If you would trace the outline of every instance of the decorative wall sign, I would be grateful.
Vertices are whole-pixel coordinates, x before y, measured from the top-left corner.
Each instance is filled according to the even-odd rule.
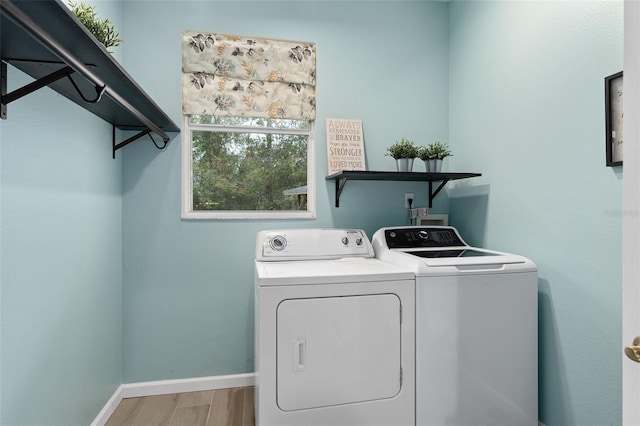
[[[366,170],[362,124],[362,120],[327,118],[326,123],[327,153],[328,169],[328,176],[343,171],[362,171]]]
[[[623,162],[623,71],[604,78],[605,82],[606,140],[606,165],[611,167],[614,166],[621,166]]]

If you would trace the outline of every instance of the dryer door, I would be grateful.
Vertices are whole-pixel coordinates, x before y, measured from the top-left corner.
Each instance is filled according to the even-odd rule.
[[[394,294],[369,295],[285,300],[277,308],[277,403],[281,410],[290,411],[396,397],[401,387],[400,339],[401,324],[400,299]]]

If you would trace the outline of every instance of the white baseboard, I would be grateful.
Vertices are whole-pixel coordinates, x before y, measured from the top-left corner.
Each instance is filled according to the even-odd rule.
[[[178,379],[133,383],[120,385],[116,391],[92,423],[91,426],[103,426],[111,416],[122,399],[127,398],[157,395],[229,388],[236,387],[252,386],[255,385],[255,373],[205,377],[185,379]]]
[[[122,398],[146,396],[177,393],[229,388],[234,387],[253,386],[255,383],[255,373],[205,377],[185,379],[177,379],[124,384]]]
[[[101,426],[105,425],[108,420],[111,416],[120,402],[123,398],[122,393],[124,385],[120,385],[99,413],[90,426]]]

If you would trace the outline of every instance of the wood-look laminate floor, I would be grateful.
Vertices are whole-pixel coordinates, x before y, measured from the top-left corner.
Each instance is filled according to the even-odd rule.
[[[132,398],[123,399],[107,422],[105,426],[159,426],[163,425],[178,426],[254,426],[254,387],[249,387],[234,388],[213,390]]]

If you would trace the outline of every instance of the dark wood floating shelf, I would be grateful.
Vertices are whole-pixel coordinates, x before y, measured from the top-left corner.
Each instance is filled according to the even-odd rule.
[[[1,117],[7,119],[7,105],[12,102],[41,88],[47,86],[114,126],[113,153],[118,149],[148,134],[159,148],[163,148],[170,141],[167,132],[180,132],[179,128],[131,77],[104,47],[60,0],[0,0],[1,19],[0,26],[2,70]],[[7,94],[7,63],[33,77],[35,81]],[[140,133],[116,145],[115,128],[123,130],[134,130]],[[152,137],[152,131],[164,140],[164,145],[158,145]]]
[[[481,176],[480,173],[419,172],[400,172],[378,171],[343,171],[326,177],[326,180],[335,180],[335,206],[339,208],[339,202],[340,196],[348,180],[363,180],[386,181],[421,181],[428,182],[429,207],[432,207],[433,200],[449,181],[469,178]],[[433,188],[433,182],[440,182],[435,191]]]

